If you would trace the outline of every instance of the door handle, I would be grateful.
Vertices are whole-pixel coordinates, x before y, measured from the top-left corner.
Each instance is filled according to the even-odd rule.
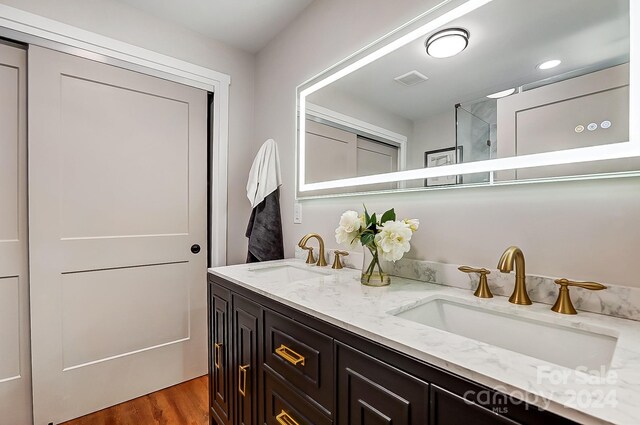
[[[221,349],[223,345],[222,343],[215,343],[214,346],[215,351],[214,354],[215,357],[214,362],[216,370],[221,368],[221,360],[220,362],[221,354]]]
[[[238,382],[238,386],[239,392],[244,398],[246,395],[246,387],[247,375],[247,371],[250,367],[250,365],[248,364],[243,366],[239,366]]]
[[[196,244],[195,244],[190,247],[192,254],[197,254],[199,253],[201,249],[200,245]]]

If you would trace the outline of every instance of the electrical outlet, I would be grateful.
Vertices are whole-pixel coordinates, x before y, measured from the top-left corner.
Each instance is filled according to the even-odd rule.
[[[298,202],[294,202],[294,224],[302,224],[302,204]]]

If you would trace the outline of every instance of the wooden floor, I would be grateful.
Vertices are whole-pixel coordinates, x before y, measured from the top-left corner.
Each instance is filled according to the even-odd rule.
[[[66,422],[60,425],[154,425],[158,424],[165,425],[208,425],[208,381],[206,375],[127,402]]]

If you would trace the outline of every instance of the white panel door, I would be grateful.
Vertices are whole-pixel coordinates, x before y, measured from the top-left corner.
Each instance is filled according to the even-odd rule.
[[[204,91],[100,63],[36,47],[29,48],[29,205],[34,424],[38,425],[62,422],[206,373],[206,161],[207,95]],[[203,249],[194,255],[190,248],[197,243]]]
[[[357,143],[357,176],[364,176],[394,172],[398,170],[398,148],[358,136]],[[397,183],[380,183],[382,184],[363,185],[358,187],[358,190],[363,191],[386,190],[394,189],[398,187]]]
[[[306,147],[305,168],[306,172],[305,179],[306,183],[313,183],[356,176],[356,157],[357,135],[352,133],[306,119],[306,130],[305,143]]]
[[[29,312],[27,210],[26,104],[26,52],[22,49],[0,44],[0,424],[31,425],[31,388],[29,334]]]

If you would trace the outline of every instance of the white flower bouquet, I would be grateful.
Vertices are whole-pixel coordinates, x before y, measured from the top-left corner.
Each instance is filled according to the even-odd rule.
[[[375,286],[382,286],[390,284],[389,274],[384,272],[382,262],[387,261],[396,261],[402,258],[404,254],[410,250],[410,242],[412,235],[419,228],[419,220],[415,219],[396,220],[396,215],[394,209],[387,210],[379,219],[375,213],[370,215],[364,206],[364,212],[361,216],[355,211],[347,211],[342,214],[338,227],[335,231],[336,241],[353,249],[359,243],[363,246],[365,255],[362,272],[361,282],[366,285]]]

